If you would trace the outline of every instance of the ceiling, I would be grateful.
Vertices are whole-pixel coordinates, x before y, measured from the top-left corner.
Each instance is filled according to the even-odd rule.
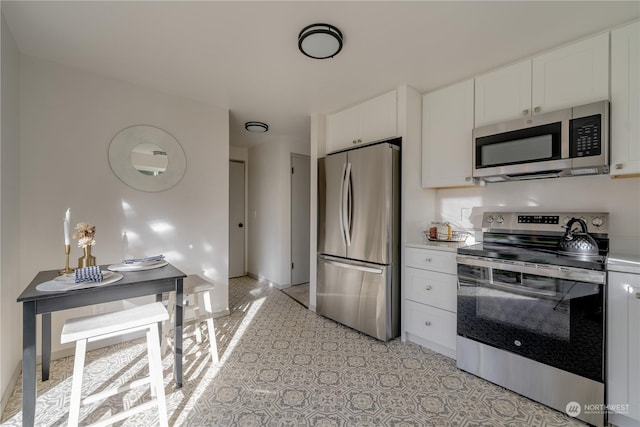
[[[0,7],[21,52],[175,95],[230,109],[230,145],[247,147],[274,140],[309,141],[311,114],[332,112],[357,103],[406,83],[423,93],[574,40],[638,18],[640,14],[640,2],[634,1],[531,1],[466,2],[458,1],[281,1],[101,1],[26,1],[12,2],[3,0]],[[305,26],[318,22],[329,23],[340,28],[344,36],[344,48],[337,57],[326,60],[315,60],[300,54],[297,45],[298,32]],[[266,134],[252,134],[245,131],[242,124],[252,120],[267,122],[270,128]]]

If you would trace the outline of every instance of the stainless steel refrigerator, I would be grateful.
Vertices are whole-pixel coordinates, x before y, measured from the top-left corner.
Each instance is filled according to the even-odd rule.
[[[318,172],[318,228],[317,313],[383,341],[397,337],[400,333],[400,274],[399,251],[400,217],[400,138],[334,153],[319,159]]]

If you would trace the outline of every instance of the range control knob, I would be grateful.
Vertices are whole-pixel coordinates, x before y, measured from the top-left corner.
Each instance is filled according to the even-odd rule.
[[[498,224],[502,224],[504,222],[504,218],[501,216],[497,216],[495,220]]]
[[[486,222],[489,224],[491,224],[495,221],[494,220],[493,216],[489,216],[486,218]]]
[[[601,227],[604,223],[604,221],[602,217],[594,217],[592,220],[592,224],[596,227]]]

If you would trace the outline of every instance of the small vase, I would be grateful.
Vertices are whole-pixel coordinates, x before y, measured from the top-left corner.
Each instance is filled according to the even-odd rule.
[[[95,266],[96,264],[96,260],[95,256],[92,256],[91,253],[92,245],[87,245],[83,247],[84,251],[84,256],[78,258],[78,268],[88,267],[91,266]]]

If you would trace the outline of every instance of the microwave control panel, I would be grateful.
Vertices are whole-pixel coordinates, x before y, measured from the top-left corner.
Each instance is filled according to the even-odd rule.
[[[602,137],[601,114],[577,118],[571,120],[570,133],[570,158],[577,158],[591,156],[599,156],[602,151]]]

